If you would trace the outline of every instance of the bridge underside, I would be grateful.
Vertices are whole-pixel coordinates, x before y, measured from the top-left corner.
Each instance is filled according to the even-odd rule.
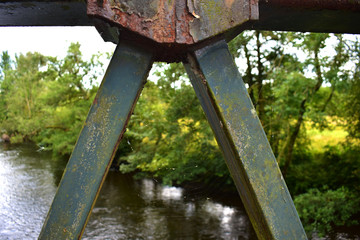
[[[150,70],[153,61],[182,61],[185,67],[224,156],[226,163],[259,239],[307,239],[277,163],[247,91],[224,39],[229,40],[245,29],[312,32],[360,33],[360,0],[198,0],[180,0],[176,1],[158,0],[89,0],[87,5],[85,1],[50,1],[45,0],[31,1],[0,1],[0,26],[96,26],[103,38],[118,43],[117,47],[70,159],[43,227],[38,239],[77,239],[81,237],[114,156]],[[150,2],[155,3],[147,13],[136,3],[140,2],[145,6]],[[215,7],[209,3],[223,4],[223,8]],[[237,15],[241,15],[239,22],[235,22]],[[98,18],[92,20],[88,14]],[[129,9],[128,2],[134,9]],[[229,13],[236,12],[229,17]]]
[[[297,0],[259,0],[259,20],[246,24],[241,30],[246,29],[269,30],[288,31],[315,32],[354,33],[360,33],[360,0],[309,0],[305,1]],[[93,21],[87,16],[86,9],[86,2],[79,0],[76,1],[72,0],[55,1],[45,0],[30,1],[26,0],[19,0],[15,1],[0,1],[0,26],[93,26]]]
[[[86,1],[40,1],[42,0],[34,1],[28,1],[24,0],[22,1],[0,1],[0,26],[92,26],[93,24],[90,18],[87,17],[86,10]]]

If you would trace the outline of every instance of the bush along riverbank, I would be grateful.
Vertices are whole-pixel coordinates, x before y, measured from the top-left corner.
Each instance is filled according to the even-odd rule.
[[[348,39],[342,35],[264,32],[251,31],[241,34],[229,44],[234,57],[243,59],[246,68],[240,68],[250,96],[258,114],[308,234],[327,235],[339,227],[358,224],[360,191],[360,153],[360,112],[360,42],[356,39]],[[137,178],[150,177],[169,185],[199,185],[235,191],[221,152],[198,101],[181,64],[163,64],[159,63],[141,95],[116,154],[113,165],[122,173],[131,173]],[[79,44],[71,44],[64,59],[43,56],[38,53],[28,53],[11,59],[8,53],[2,53],[0,64],[0,130],[9,136],[11,142],[33,141],[44,150],[50,150],[56,155],[70,155],[74,146],[98,87],[93,83],[103,72],[97,55],[89,61],[82,60]],[[297,56],[297,51],[302,51],[306,59],[301,61]],[[324,48],[330,44],[334,50],[331,54]]]

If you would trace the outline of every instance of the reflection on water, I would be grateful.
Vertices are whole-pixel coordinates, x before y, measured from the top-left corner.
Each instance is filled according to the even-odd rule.
[[[130,239],[256,239],[246,216],[240,206],[224,206],[209,199],[204,196],[189,197],[185,191],[181,188],[161,186],[151,179],[146,179],[139,181],[133,181],[130,177],[114,172],[110,172],[104,185],[92,214],[89,222],[84,234],[83,239],[117,239],[121,238]]]
[[[111,171],[106,179],[85,231],[83,239],[256,239],[255,235],[238,197],[216,196],[207,194],[205,191],[189,192],[181,188],[161,186],[151,179],[135,181],[130,177]],[[35,151],[36,146],[32,145],[13,146],[0,144],[0,239],[37,239],[48,210],[56,191],[56,187],[61,177],[65,161],[51,159],[51,154]],[[338,235],[340,239],[346,239],[347,234]]]
[[[83,239],[256,239],[253,231],[238,199],[233,206],[227,206],[206,197],[203,192],[201,194],[187,193],[182,188],[162,186],[151,179],[136,181],[129,177],[110,170],[84,233]],[[35,145],[26,145],[16,146],[0,144],[0,239],[36,239],[40,231],[65,166],[65,161],[51,159],[51,154],[37,151]]]
[[[49,161],[49,155],[34,152],[34,145],[32,148],[26,147],[15,149],[10,148],[10,146],[1,144],[0,157],[0,239],[35,239],[40,232],[43,221],[56,190],[54,180],[54,175],[57,169],[54,161]],[[45,162],[42,157],[47,160]]]

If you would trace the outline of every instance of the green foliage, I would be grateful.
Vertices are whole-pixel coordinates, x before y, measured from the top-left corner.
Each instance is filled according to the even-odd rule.
[[[68,55],[64,59],[59,61],[55,59],[49,64],[49,73],[51,77],[46,83],[41,97],[46,115],[51,116],[47,123],[42,129],[39,135],[38,140],[40,144],[51,148],[56,153],[63,155],[67,155],[71,153],[86,117],[88,111],[95,96],[97,88],[92,85],[91,89],[85,87],[85,81],[92,81],[95,76],[88,76],[92,68],[96,67],[96,63],[90,63],[82,60],[79,44],[71,44],[68,51]]]
[[[359,102],[360,90],[359,71],[360,55],[358,39],[354,41],[348,40],[341,35],[309,33],[245,32],[231,42],[230,48],[235,56],[242,58],[246,65],[245,67],[240,66],[244,81],[249,86],[248,91],[260,118],[279,163],[286,174],[286,181],[290,191],[293,196],[304,194],[311,189],[323,189],[324,184],[328,186],[330,195],[334,190],[336,196],[353,199],[360,198],[359,189],[360,184],[359,159],[359,152],[357,147],[348,147],[359,143],[352,139],[359,139]],[[309,126],[319,131],[326,129],[330,131],[334,121],[327,116],[334,116],[344,118],[336,123],[340,126],[346,118],[346,124],[349,134],[349,141],[346,146],[329,147],[324,150],[312,152],[310,146],[311,142],[307,133]],[[315,214],[318,205],[308,203],[307,208],[313,207],[313,214],[317,216],[316,228],[323,233],[328,233],[331,225],[343,225],[350,222],[348,216],[357,213],[356,208],[351,208],[353,201],[343,208],[337,207],[340,212],[331,220],[320,211],[328,209],[325,205],[319,212]],[[317,190],[312,190],[309,196],[316,195],[322,203],[326,204],[326,194],[321,193]],[[313,222],[308,217],[304,222],[305,227],[309,230],[313,229]],[[331,39],[335,53],[329,55],[327,48]],[[297,57],[302,55],[307,57],[303,60]],[[353,191],[342,190],[342,186]]]
[[[30,139],[39,132],[44,122],[44,117],[40,106],[39,99],[40,90],[43,86],[46,73],[39,70],[46,65],[47,59],[38,53],[28,53],[25,55],[21,55],[16,58],[16,70],[10,69],[9,65],[5,63],[4,76],[1,85],[2,98],[3,108],[2,125],[9,133],[16,133],[19,142],[20,135],[21,137]]]
[[[172,64],[167,67],[162,65],[164,71],[156,73],[163,78],[156,83],[150,82],[146,85],[138,102],[131,120],[129,126],[126,136],[133,150],[125,156],[120,157],[123,163],[120,167],[121,172],[128,172],[140,170],[142,174],[147,173],[162,180],[166,184],[179,184],[189,181],[210,181],[215,178],[221,178],[226,182],[231,183],[227,169],[210,128],[201,109],[200,104],[191,86],[187,83],[188,81],[184,76],[184,70],[182,66],[178,64]]]
[[[320,237],[331,231],[332,227],[356,224],[359,222],[352,219],[355,213],[360,212],[360,198],[342,186],[341,188],[334,190],[328,190],[320,191],[317,189],[311,189],[307,192],[296,197],[295,196],[294,202],[300,217],[305,227],[306,232],[310,235],[315,231]]]
[[[358,147],[344,147],[340,145],[336,147],[330,147],[322,154],[312,155],[309,152],[303,155],[296,153],[292,167],[287,175],[286,182],[292,195],[295,196],[295,204],[304,226],[309,236],[314,230],[320,235],[329,234],[332,230],[334,226],[348,226],[360,223],[353,217],[360,214],[360,160],[359,162],[360,150]]]
[[[348,90],[343,96],[344,101],[345,103],[344,112],[345,118],[350,122],[347,125],[347,127],[350,137],[351,138],[359,140],[360,138],[360,112],[358,111],[360,108],[360,49],[360,43],[358,38],[358,41],[354,42],[350,50],[350,54],[351,60],[355,63],[353,67],[353,73],[349,81],[347,89]]]
[[[97,75],[91,75],[92,69],[99,65],[95,60],[88,62],[82,60],[79,44],[70,44],[67,56],[61,60],[51,57],[46,57],[38,53],[29,53],[17,56],[13,65],[7,53],[3,53],[1,62],[2,72],[2,78],[0,83],[1,95],[0,105],[2,112],[0,120],[1,129],[11,135],[11,139],[12,143],[18,143],[24,140],[30,140],[36,142],[43,147],[53,150],[54,154],[69,155],[72,150],[82,126],[89,108],[96,92],[96,87],[90,85],[90,87],[85,87],[86,81],[91,82]]]
[[[360,47],[359,39],[349,40],[341,35],[249,31],[241,34],[230,43],[230,49],[235,57],[241,58],[244,65],[240,69],[252,100],[274,152],[283,171],[291,193],[295,198],[301,216],[308,231],[329,232],[332,226],[351,223],[351,216],[360,210],[355,205],[360,197],[360,152],[358,146],[360,135]],[[132,172],[141,177],[147,176],[156,177],[166,184],[179,184],[190,182],[232,184],[226,165],[198,101],[181,64],[157,64],[156,81],[149,81],[143,91],[117,153],[115,161],[121,172]],[[0,130],[9,134],[13,143],[31,139],[55,154],[70,155],[97,89],[92,83],[103,72],[95,70],[101,65],[96,55],[89,61],[83,61],[79,44],[71,44],[64,59],[43,56],[37,52],[17,56],[13,61],[5,51],[1,56],[0,67]],[[312,151],[309,129],[330,131],[333,119],[339,119],[337,125],[348,131],[348,140],[344,146],[331,146],[321,151]],[[328,54],[327,48],[330,39],[335,53]],[[327,190],[318,191],[326,185]]]
[[[360,160],[359,162],[360,150],[358,147],[345,147],[341,146],[331,147],[329,146],[325,152],[321,154],[313,155],[309,152],[302,154],[298,152],[295,154],[293,165],[287,176],[286,181],[291,193],[295,195],[301,194],[312,188],[316,188],[320,189],[325,185],[327,185],[329,189],[335,190],[341,186],[354,190],[360,193]]]
[[[304,98],[305,95],[312,89],[316,82],[310,78],[306,78],[302,73],[296,72],[285,73],[283,72],[278,72],[274,78],[276,78],[276,82],[274,82],[273,88],[274,88],[273,92],[275,101],[273,105],[272,110],[276,112],[281,119],[286,120],[285,123],[292,124],[289,120],[293,119],[297,117],[299,112],[299,107]]]

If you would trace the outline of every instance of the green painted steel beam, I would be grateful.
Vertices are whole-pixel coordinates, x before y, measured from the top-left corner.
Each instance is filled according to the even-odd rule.
[[[136,102],[145,83],[152,64],[152,54],[138,47],[134,47],[128,43],[120,42],[116,49],[99,90],[90,110],[86,121],[64,173],[58,189],[39,237],[39,239],[79,239],[82,234],[110,166],[119,142],[123,134]]]
[[[196,51],[188,55],[188,62],[185,66],[194,88],[217,139],[219,145],[223,152],[228,167],[250,219],[259,239],[307,239],[296,210],[266,136],[252,104],[246,88],[225,42],[220,42]]]

